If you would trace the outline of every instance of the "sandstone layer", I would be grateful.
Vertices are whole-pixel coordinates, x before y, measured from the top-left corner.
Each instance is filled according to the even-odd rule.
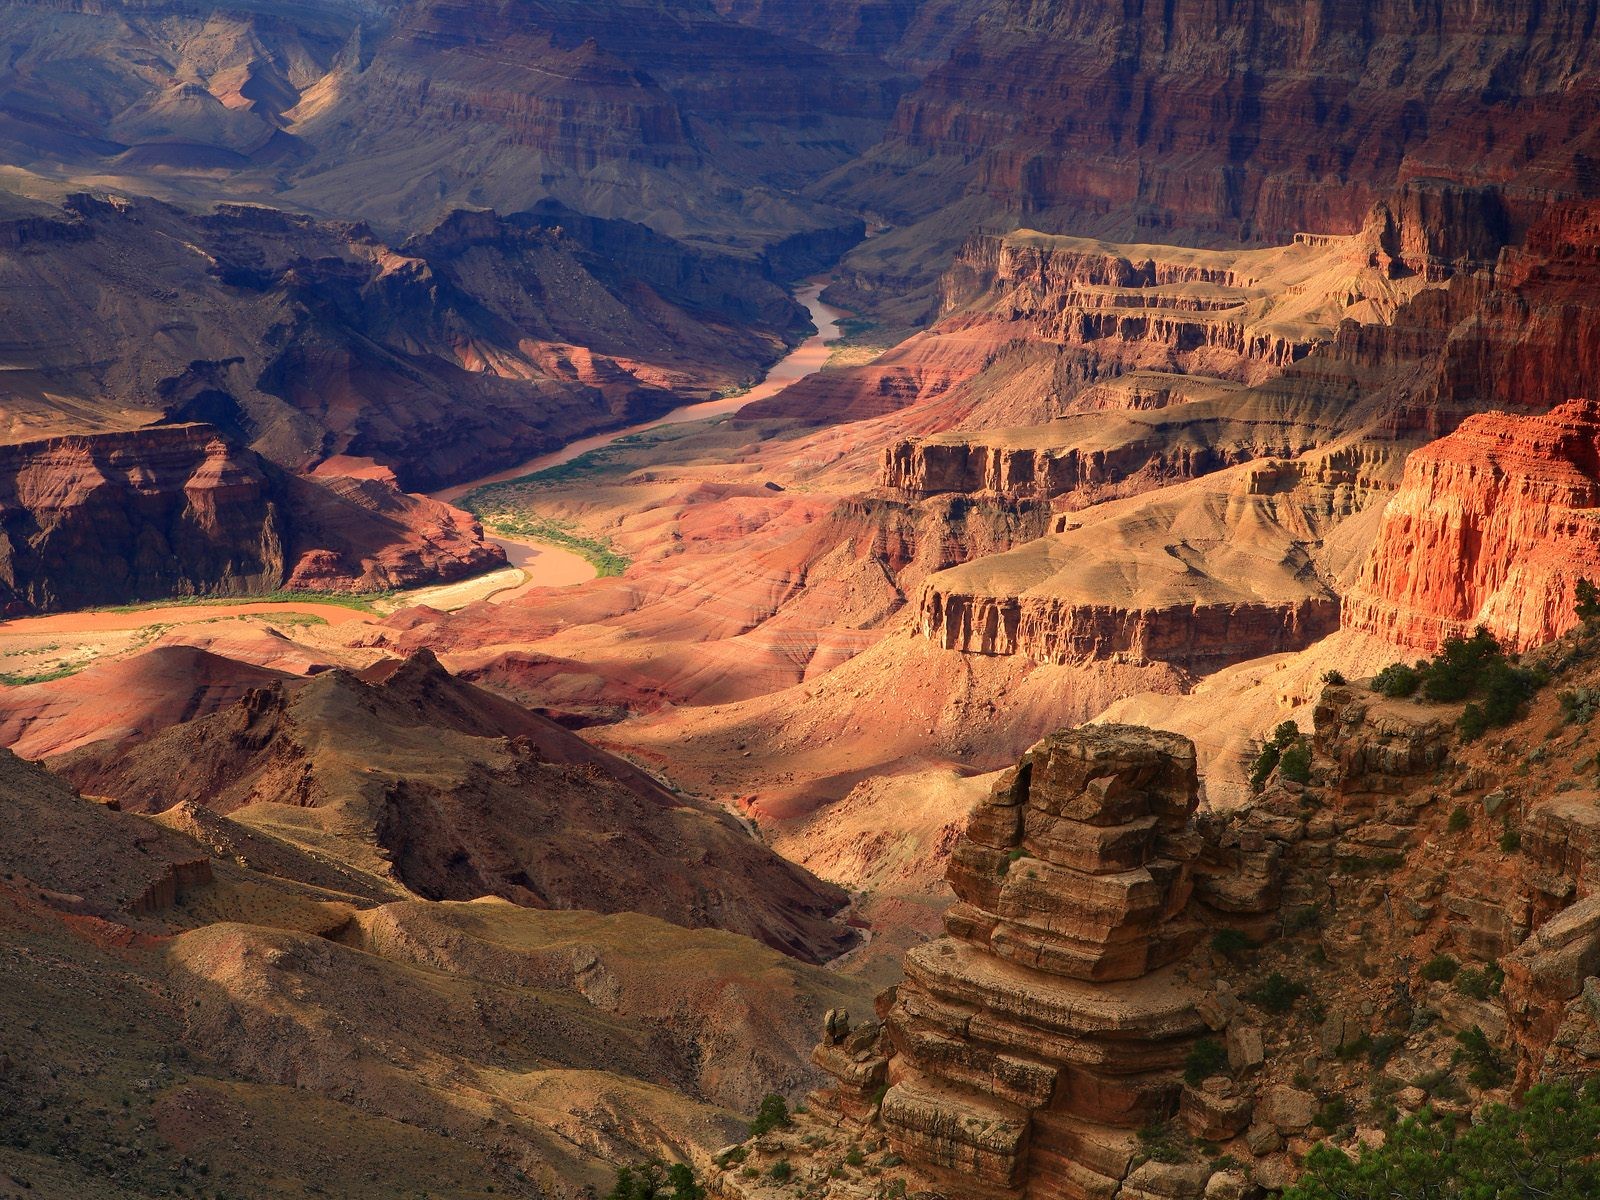
[[[1600,579],[1600,403],[1574,400],[1538,417],[1492,413],[1468,418],[1453,434],[1410,455],[1400,489],[1387,503],[1370,558],[1345,608],[1345,625],[1430,653],[1447,637],[1465,635],[1484,625],[1504,643],[1519,650],[1545,643],[1576,624],[1574,590],[1579,579]]]

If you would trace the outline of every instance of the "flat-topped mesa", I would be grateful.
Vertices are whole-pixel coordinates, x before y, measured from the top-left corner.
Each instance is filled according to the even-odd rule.
[[[947,936],[908,953],[905,982],[879,1002],[890,1050],[880,1116],[895,1152],[936,1178],[962,1175],[962,1195],[1054,1195],[1062,1169],[1111,1188],[1128,1173],[1134,1153],[1130,1130],[1174,1114],[1180,1095],[1179,1068],[1205,1023],[1199,1012],[1206,996],[1172,965],[1196,944],[1200,926],[1187,915],[1200,839],[1192,827],[1197,791],[1194,748],[1181,736],[1126,726],[1090,726],[1046,737],[997,783],[953,853],[948,878],[959,900],[946,915]],[[882,1070],[869,1053],[837,1072],[847,1086]],[[816,1060],[826,1068],[841,1055],[833,1049]]]
[[[1467,634],[1480,624],[1518,651],[1550,640],[1575,625],[1575,587],[1578,579],[1600,580],[1600,404],[1586,400],[1563,403],[1546,415],[1518,417],[1495,413],[1470,416],[1455,432],[1414,452],[1406,462],[1402,484],[1385,509],[1371,556],[1344,607],[1343,625],[1430,653],[1448,637]]]

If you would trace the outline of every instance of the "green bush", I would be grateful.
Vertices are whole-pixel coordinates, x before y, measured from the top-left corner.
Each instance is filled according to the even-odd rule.
[[[1197,1085],[1212,1076],[1225,1072],[1228,1065],[1228,1054],[1223,1044],[1213,1038],[1203,1037],[1196,1042],[1186,1058],[1184,1066],[1184,1078],[1187,1083]]]
[[[1456,1033],[1456,1040],[1459,1045],[1452,1058],[1452,1063],[1466,1063],[1469,1067],[1468,1079],[1474,1086],[1485,1089],[1498,1086],[1509,1078],[1510,1072],[1479,1026],[1475,1025],[1470,1028]]]
[[[1404,1043],[1404,1037],[1397,1033],[1385,1033],[1373,1039],[1367,1055],[1369,1065],[1375,1070],[1383,1069]]]
[[[1475,1000],[1486,1000],[1491,996],[1498,994],[1504,982],[1504,972],[1498,965],[1492,963],[1483,968],[1469,968],[1456,977],[1454,987],[1459,994]]]
[[[1297,1001],[1306,995],[1308,990],[1303,983],[1290,979],[1279,972],[1272,972],[1261,985],[1244,993],[1244,999],[1273,1015],[1284,1015],[1292,1011]]]
[[[1446,703],[1465,700],[1477,690],[1484,673],[1491,664],[1503,660],[1501,648],[1486,628],[1480,627],[1470,639],[1449,638],[1439,653],[1427,666],[1423,673],[1422,690],[1424,697],[1430,701]]]
[[[751,1136],[760,1136],[776,1128],[789,1126],[791,1122],[786,1102],[781,1095],[769,1093],[763,1097],[754,1120],[750,1123],[749,1132]]]
[[[683,1163],[675,1163],[667,1167],[657,1160],[629,1167],[617,1168],[615,1185],[605,1200],[704,1200],[705,1190],[696,1180],[691,1169]]]
[[[1587,579],[1579,579],[1575,585],[1576,615],[1582,620],[1587,622],[1600,618],[1600,588]]]
[[[1310,781],[1311,752],[1309,744],[1293,721],[1284,721],[1279,724],[1263,745],[1254,764],[1250,781],[1253,792],[1261,793],[1274,770],[1281,770],[1286,777],[1302,783]],[[1286,759],[1290,760],[1287,766],[1283,765]]]
[[[1309,743],[1302,739],[1284,750],[1281,755],[1278,768],[1280,775],[1284,778],[1300,784],[1308,784],[1311,779],[1312,752]]]
[[[1185,1162],[1189,1158],[1187,1140],[1168,1122],[1160,1122],[1146,1125],[1138,1130],[1137,1137],[1140,1147],[1140,1153],[1145,1159],[1165,1164],[1175,1164]]]
[[[1441,953],[1430,959],[1421,969],[1420,974],[1423,979],[1432,982],[1447,982],[1455,978],[1460,968],[1459,962],[1452,956]]]
[[[1521,849],[1522,840],[1519,832],[1508,825],[1503,831],[1499,840],[1499,847],[1503,852],[1514,853]]]
[[[790,1163],[786,1160],[780,1160],[772,1164],[767,1173],[770,1178],[776,1182],[783,1183],[791,1177],[793,1169]]]
[[[1582,1086],[1543,1084],[1530,1089],[1520,1110],[1497,1104],[1484,1107],[1472,1123],[1457,1124],[1426,1109],[1392,1128],[1381,1146],[1363,1148],[1355,1158],[1326,1143],[1316,1146],[1307,1155],[1303,1177],[1283,1194],[1283,1200],[1577,1200],[1600,1196],[1600,1162],[1594,1153],[1600,1134],[1600,1081],[1590,1081]]]
[[[1388,698],[1405,698],[1415,695],[1422,683],[1422,672],[1418,668],[1397,662],[1386,667],[1373,678],[1370,686],[1373,691]]]
[[[1470,826],[1470,815],[1464,806],[1457,805],[1452,811],[1447,823],[1448,832],[1457,833],[1465,831]]]
[[[1234,958],[1257,948],[1256,943],[1240,930],[1229,928],[1218,931],[1211,940],[1210,946],[1213,951],[1226,957]]]

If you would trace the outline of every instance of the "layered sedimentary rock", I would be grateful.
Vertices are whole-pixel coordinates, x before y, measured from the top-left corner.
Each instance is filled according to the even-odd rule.
[[[1445,639],[1483,625],[1508,645],[1523,649],[1549,640],[1574,625],[1574,588],[1579,578],[1600,579],[1600,403],[1574,400],[1542,416],[1481,415],[1468,418],[1453,434],[1410,455],[1401,487],[1385,508],[1373,552],[1345,609],[1345,625],[1423,650],[1433,651]]]
[[[827,256],[829,234],[851,223],[839,210],[790,195],[787,187],[822,174],[876,141],[911,77],[881,61],[877,44],[825,49],[810,35],[726,19],[708,0],[679,5],[670,14],[643,2],[599,6],[555,0],[515,9],[419,0],[376,11],[344,5],[311,13],[286,4],[152,12],[134,3],[78,7],[18,0],[6,6],[5,22],[30,53],[4,66],[0,154],[12,163],[56,162],[86,174],[161,175],[173,189],[208,196],[291,193],[291,204],[413,231],[459,205],[519,206],[546,195],[607,216],[647,220],[657,228],[754,250],[791,239],[793,266],[802,272]],[[64,94],[54,80],[70,67],[93,70],[97,88]]]
[[[1073,232],[1190,231],[1200,238],[1285,240],[1300,230],[1352,232],[1371,207],[1401,179],[1507,180],[1524,200],[1541,202],[1553,191],[1579,194],[1589,187],[1585,164],[1600,93],[1594,72],[1594,8],[1585,0],[1545,6],[1528,0],[1487,9],[1456,0],[1438,0],[1418,10],[1400,3],[1284,8],[1258,3],[1222,10],[1199,0],[1125,10],[1078,2],[1038,5],[1018,0],[993,6],[951,57],[902,103],[884,143],[853,166],[844,179],[855,195],[904,221],[926,218],[936,230],[981,197],[983,213]]]
[[[261,594],[283,588],[329,591],[378,590],[458,578],[503,563],[504,553],[484,540],[482,529],[467,513],[399,490],[391,472],[365,464],[338,465],[314,478],[291,477],[253,453],[233,447],[214,427],[189,423],[31,441],[0,447],[0,602],[12,611],[47,610],[178,596]]]
[[[1166,662],[1199,671],[1308,644],[1337,627],[1339,601],[1312,572],[1306,543],[1329,516],[1311,496],[1264,483],[1243,468],[1146,497],[1137,496],[1085,510],[1081,519],[1058,517],[1057,531],[1011,551],[930,576],[919,595],[918,620],[922,634],[944,648],[979,654],[1022,655],[1041,662],[1113,661]]]
[[[1069,1185],[1060,1173],[1076,1140],[1117,1140],[1091,1131],[1096,1126],[1132,1128],[1170,1114],[1179,1097],[1176,1069],[1205,1024],[1199,1012],[1205,995],[1171,967],[1196,941],[1199,927],[1186,917],[1199,842],[1190,825],[1196,801],[1193,749],[1183,738],[1128,727],[1089,727],[1048,737],[998,782],[952,855],[949,878],[959,901],[946,914],[947,937],[911,951],[885,1021],[893,1056],[880,1116],[896,1150],[919,1163],[967,1176],[988,1191]],[[1094,1163],[1080,1158],[1072,1165],[1079,1181],[1096,1174]],[[1126,1173],[1127,1158],[1102,1181],[1110,1187]]]
[[[285,574],[285,530],[268,476],[254,456],[235,452],[214,429],[196,424],[155,428],[129,433],[56,438],[0,448],[0,528],[5,532],[0,577],[5,603],[14,609],[61,607],[181,594],[244,594],[277,588]]]

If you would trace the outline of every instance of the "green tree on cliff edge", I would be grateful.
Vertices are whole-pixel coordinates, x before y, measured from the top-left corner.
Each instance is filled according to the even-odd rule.
[[[1521,1109],[1495,1104],[1480,1111],[1474,1124],[1459,1128],[1427,1109],[1392,1128],[1385,1144],[1353,1158],[1328,1145],[1317,1146],[1306,1158],[1306,1175],[1284,1194],[1284,1200],[1592,1200],[1600,1194],[1600,1081],[1591,1080],[1580,1087],[1541,1084],[1529,1090]]]

